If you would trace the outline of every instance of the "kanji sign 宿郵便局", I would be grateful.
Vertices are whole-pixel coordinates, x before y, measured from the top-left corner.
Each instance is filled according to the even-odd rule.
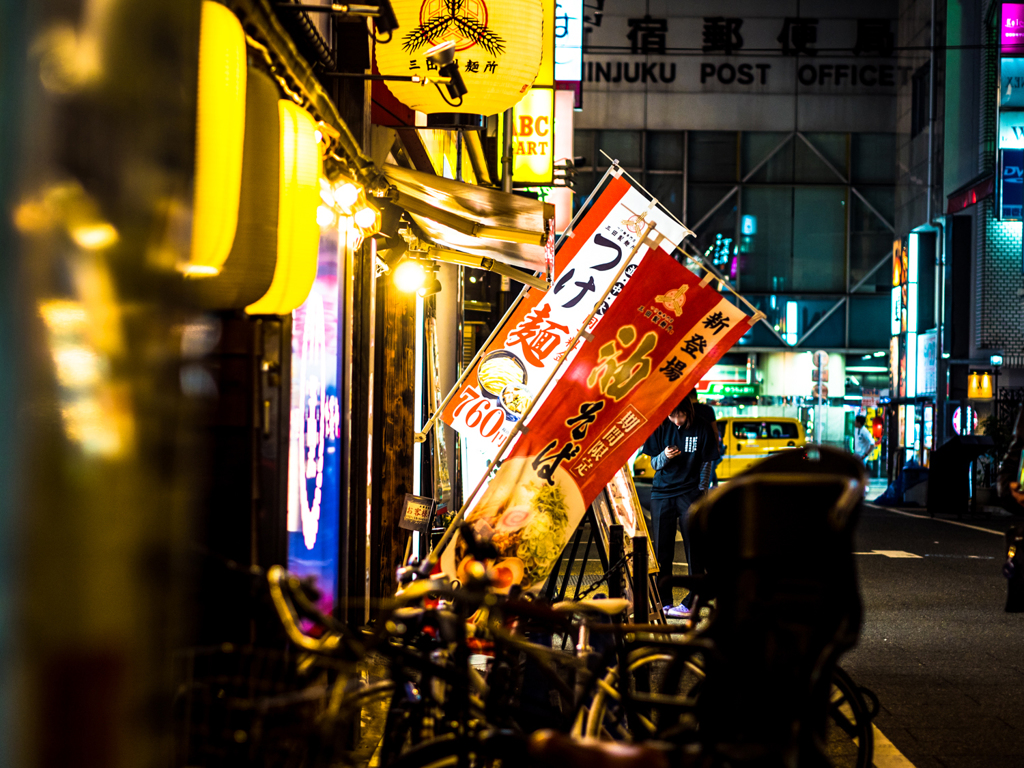
[[[604,295],[649,224],[655,225],[644,242],[639,245],[631,262],[596,315],[604,313],[653,243],[669,249],[680,243],[688,231],[655,206],[622,177],[613,179],[555,254],[554,283],[547,292],[531,288],[514,309],[442,412],[441,419],[477,444],[499,446],[568,349],[570,343],[590,317],[595,303]]]
[[[750,327],[752,319],[705,282],[658,248],[646,255],[586,341],[580,340],[561,374],[536,403],[515,442],[485,489],[469,508],[465,519],[478,535],[491,538],[500,555],[494,564],[496,571],[514,576],[511,582],[529,590],[542,586],[564,545],[591,502],[654,429]],[[468,555],[459,532],[441,555],[441,568],[452,577],[461,579]]]

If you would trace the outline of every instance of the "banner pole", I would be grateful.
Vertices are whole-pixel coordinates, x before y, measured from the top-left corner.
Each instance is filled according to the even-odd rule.
[[[503,318],[477,352],[473,359],[464,369],[457,382],[419,432],[414,435],[414,441],[418,443],[425,442],[428,433],[475,366],[479,358],[497,334],[503,329],[505,324],[524,296],[526,290],[523,290],[506,312]],[[598,193],[606,179],[617,169],[622,173],[621,169],[616,165],[611,165],[606,171],[571,221],[568,227],[558,239],[555,245],[556,251],[567,236],[571,234],[576,223],[585,213],[589,204]]]
[[[612,164],[605,172],[593,189],[590,194],[573,217],[569,225],[558,238],[555,245],[556,251],[567,236],[573,232],[574,227],[577,222],[587,211],[589,205],[601,189],[605,181],[619,166]],[[619,168],[620,174],[623,172]]]
[[[457,381],[419,432],[414,435],[414,441],[418,443],[425,442],[427,434],[433,426],[456,393],[474,368],[478,360],[494,338],[504,327],[513,312],[524,297],[530,287],[524,287],[495,328],[477,351],[471,361],[465,366]]]
[[[589,334],[586,329],[596,313],[611,292],[640,248],[644,245],[655,226],[654,222],[647,222],[644,231],[601,297],[596,301],[588,316],[568,346],[565,352],[521,417],[500,447],[491,465],[493,467],[499,466],[504,454],[518,435],[534,408],[540,401],[543,395],[562,367],[569,358],[580,338]],[[442,537],[429,555],[428,560],[431,566],[437,563],[444,549],[453,536],[470,505],[487,481],[490,470],[481,477],[473,491],[467,496],[461,509],[452,519]]]
[[[677,250],[686,258],[694,262],[702,269],[711,274],[731,293],[735,296],[756,314],[761,316],[760,319],[764,319],[764,314],[748,300],[736,291],[718,271],[706,265],[702,259],[695,257],[684,250],[681,245],[677,245],[673,250]],[[621,175],[626,177],[634,186],[656,202],[656,198],[638,181],[626,171],[617,165],[613,165],[612,168],[618,168]],[[661,205],[661,210],[673,220],[682,226],[690,235],[695,236],[694,232],[687,227],[681,220]],[[605,151],[598,150],[614,164],[616,162]]]

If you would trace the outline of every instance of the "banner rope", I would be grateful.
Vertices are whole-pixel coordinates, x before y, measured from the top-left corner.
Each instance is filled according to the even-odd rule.
[[[750,325],[754,325],[759,320],[766,320],[766,315],[732,287],[730,283],[716,270],[705,263],[703,259],[686,252],[680,245],[674,247],[672,251],[677,251],[685,258],[695,263],[709,275],[711,279],[715,279],[728,291],[745,305],[753,314]],[[691,230],[676,216],[658,201],[656,197],[635,178],[619,165],[617,160],[613,158],[603,150],[598,150],[610,163],[638,189],[651,199],[660,209],[674,221],[684,228],[689,235],[695,237],[696,233]]]

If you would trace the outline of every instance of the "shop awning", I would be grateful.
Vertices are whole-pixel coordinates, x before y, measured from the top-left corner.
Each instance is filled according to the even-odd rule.
[[[409,213],[417,225],[439,248],[460,252],[527,270],[546,273],[553,254],[553,205],[491,189],[476,186],[389,164],[382,169],[388,182],[393,188],[392,197],[394,202]]]
[[[994,175],[990,173],[975,179],[947,196],[947,215],[955,214],[964,210],[993,194],[995,185]]]

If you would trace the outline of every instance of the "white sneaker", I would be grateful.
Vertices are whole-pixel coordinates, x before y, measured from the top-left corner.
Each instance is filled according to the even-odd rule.
[[[682,619],[690,618],[691,610],[683,604],[681,604],[674,606],[666,606],[664,609],[665,618]]]

